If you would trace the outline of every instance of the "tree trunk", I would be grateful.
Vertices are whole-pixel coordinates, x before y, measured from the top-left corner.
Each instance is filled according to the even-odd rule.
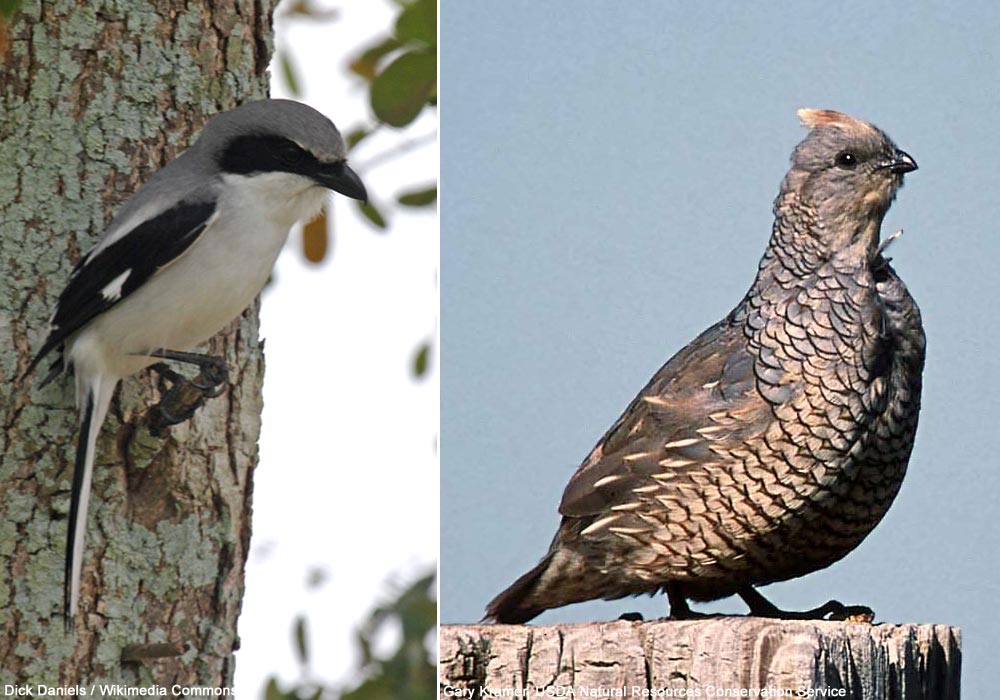
[[[124,380],[99,440],[84,552],[80,610],[68,635],[62,621],[63,560],[77,426],[73,381],[65,374],[44,389],[16,381],[45,337],[46,321],[74,263],[92,246],[115,210],[149,175],[188,146],[209,115],[266,94],[273,0],[92,2],[27,0],[9,28],[10,49],[0,68],[0,435],[0,682],[11,683],[230,686],[250,527],[251,475],[257,459],[263,361],[257,337],[256,305],[211,342],[210,352],[224,354],[231,368],[231,387],[162,439],[154,438],[142,422],[145,411],[158,397],[149,373]]]
[[[742,617],[722,617],[691,621],[618,622],[551,626],[442,626],[440,637],[440,696],[461,698],[502,697],[626,698],[799,697],[848,698],[855,700],[959,700],[960,640],[958,628],[941,625],[872,625],[842,622],[784,621]]]

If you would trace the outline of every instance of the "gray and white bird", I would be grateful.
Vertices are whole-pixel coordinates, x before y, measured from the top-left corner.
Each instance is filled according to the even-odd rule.
[[[248,307],[265,283],[293,224],[316,215],[330,189],[360,201],[368,198],[362,181],[346,164],[346,145],[334,124],[318,111],[295,101],[270,99],[248,103],[210,119],[191,148],[154,174],[120,209],[95,247],[78,262],[56,304],[47,338],[24,374],[28,375],[52,350],[59,354],[42,386],[70,366],[75,375],[80,431],[72,486],[65,566],[64,602],[67,629],[78,607],[84,537],[96,441],[118,382],[164,358],[208,364],[219,359],[177,352],[203,343]]]

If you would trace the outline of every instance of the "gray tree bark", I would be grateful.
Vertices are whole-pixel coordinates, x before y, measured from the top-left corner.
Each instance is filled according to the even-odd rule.
[[[141,418],[158,397],[153,379],[146,372],[124,381],[99,440],[83,564],[81,611],[70,634],[64,633],[62,619],[63,556],[77,426],[72,380],[66,375],[43,389],[16,381],[45,336],[47,318],[73,264],[93,244],[116,209],[149,175],[185,148],[210,114],[266,94],[274,0],[155,0],[117,1],[27,0],[9,29],[11,47],[0,65],[0,523],[0,682],[64,685],[99,683],[230,686],[250,527],[251,477],[257,458],[263,366],[254,307],[212,341],[209,350],[228,358],[232,387],[163,439],[151,437]]]
[[[440,636],[440,697],[492,697],[636,698],[791,697],[849,698],[853,700],[959,700],[960,638],[959,629],[943,625],[873,625],[843,622],[785,621],[742,617],[724,617],[693,621],[617,622],[553,626],[465,625],[442,626]]]

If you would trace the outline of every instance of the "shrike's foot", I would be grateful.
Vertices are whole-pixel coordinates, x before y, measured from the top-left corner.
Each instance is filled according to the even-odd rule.
[[[193,386],[201,391],[206,398],[213,398],[221,394],[229,380],[228,366],[222,357],[160,349],[148,353],[152,357],[156,357],[195,365],[200,369],[199,374],[192,380],[188,380]],[[172,376],[167,377],[176,382],[177,373],[168,370]],[[165,366],[162,362],[158,366]]]
[[[168,350],[159,350],[149,353],[152,356],[197,365],[201,371],[194,379],[189,379],[178,373],[164,363],[158,363],[150,367],[161,376],[161,400],[147,412],[146,421],[152,434],[161,437],[167,428],[189,420],[207,399],[214,398],[222,394],[228,382],[228,367],[223,358]]]
[[[206,398],[212,398],[221,394],[228,381],[228,366],[222,357],[162,349],[150,351],[149,356],[195,365],[200,369],[199,375],[191,383],[205,394]]]
[[[159,363],[150,367],[159,374],[161,397],[160,401],[147,411],[146,421],[152,434],[160,438],[166,429],[190,419],[194,414],[206,401],[206,394],[201,388],[197,387],[193,381],[176,372],[164,363]]]
[[[204,363],[200,365],[200,373],[191,383],[202,392],[206,398],[215,398],[223,393],[229,380],[228,367],[224,359],[220,357],[206,356]]]
[[[637,612],[628,612],[620,615],[618,620],[622,621],[639,622],[644,621],[644,617],[641,613]]]
[[[771,603],[761,594],[750,586],[746,586],[737,593],[750,608],[750,615],[755,616],[779,619],[818,620],[866,622],[871,623],[874,619],[874,613],[869,607],[861,605],[846,606],[838,601],[832,600],[814,609],[803,611],[787,611],[778,608]]]

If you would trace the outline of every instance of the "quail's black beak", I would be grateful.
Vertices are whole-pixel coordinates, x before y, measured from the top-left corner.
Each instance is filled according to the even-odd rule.
[[[897,150],[893,159],[883,167],[895,173],[902,174],[917,170],[918,166],[915,160],[907,153],[901,150]]]
[[[365,186],[358,175],[348,167],[345,161],[339,161],[334,163],[324,164],[316,175],[315,180],[329,189],[351,198],[367,202],[367,194]]]

